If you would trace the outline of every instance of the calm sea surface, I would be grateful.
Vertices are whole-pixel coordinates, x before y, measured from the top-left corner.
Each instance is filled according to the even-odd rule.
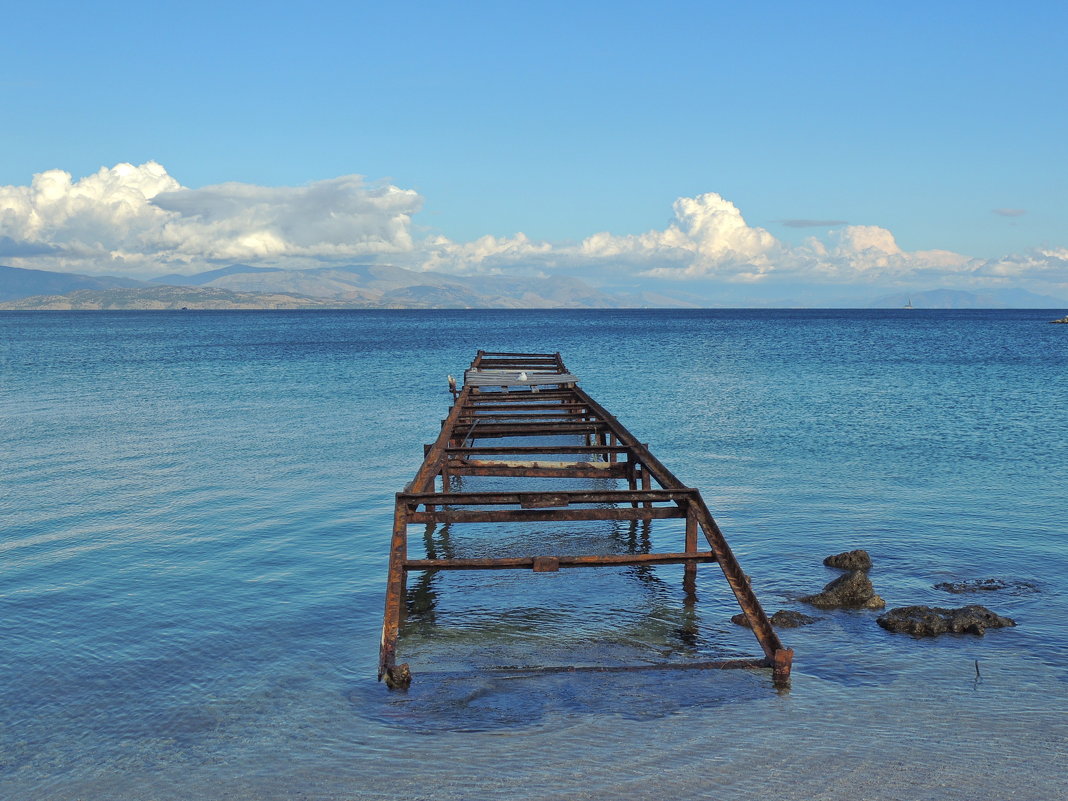
[[[1068,799],[1068,326],[1048,326],[1055,312],[717,311],[571,311],[0,313],[0,791],[3,799],[748,799]],[[398,650],[416,675],[409,693],[389,693],[375,678],[393,495],[411,478],[449,405],[445,374],[460,375],[477,350],[559,351],[584,385],[686,483],[700,487],[766,609],[805,609],[795,597],[818,590],[838,573],[821,565],[826,554],[863,547],[873,556],[872,581],[889,606],[983,604],[1018,621],[1017,628],[927,640],[886,633],[871,612],[828,612],[813,626],[780,632],[796,653],[792,689],[778,694],[764,671],[540,674],[500,667],[682,662],[760,653],[751,634],[728,621],[735,608],[716,565],[701,566],[696,612],[684,607],[680,567],[411,575],[409,621]],[[451,555],[623,551],[678,542],[677,521],[655,521],[651,529],[624,523],[542,524],[524,532],[481,526],[410,530],[413,548]],[[933,584],[984,577],[1034,585],[972,595],[948,595]],[[465,489],[500,486],[501,479],[467,479]]]

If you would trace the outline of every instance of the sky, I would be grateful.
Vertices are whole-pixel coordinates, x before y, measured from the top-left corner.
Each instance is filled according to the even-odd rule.
[[[643,285],[740,297],[804,291],[811,297],[889,290],[1023,288],[1068,299],[1068,3],[657,2],[274,3],[58,3],[8,5],[0,29],[6,65],[0,76],[0,265],[139,277],[209,269],[233,262],[298,267],[373,261],[458,273],[567,274],[601,285]]]

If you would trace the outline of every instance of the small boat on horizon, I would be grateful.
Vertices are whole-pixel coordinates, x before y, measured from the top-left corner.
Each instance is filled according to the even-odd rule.
[[[903,309],[909,310],[913,310],[914,308],[911,302],[911,297],[908,297],[907,302]]]

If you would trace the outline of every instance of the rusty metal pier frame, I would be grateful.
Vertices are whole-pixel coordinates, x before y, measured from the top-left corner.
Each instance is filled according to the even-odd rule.
[[[425,458],[414,479],[396,497],[378,675],[391,689],[405,687],[412,681],[408,663],[396,664],[396,646],[405,611],[406,574],[410,571],[513,569],[553,572],[564,568],[633,565],[684,564],[683,586],[688,599],[695,600],[697,563],[717,562],[765,656],[761,658],[656,667],[771,667],[776,685],[789,682],[793,651],[783,646],[698,490],[684,485],[610,413],[577,386],[577,378],[566,370],[560,354],[477,352],[460,390],[450,378],[454,402],[434,444],[425,447]],[[597,554],[572,556],[549,555],[497,558],[409,558],[407,529],[412,524],[611,520],[645,521],[680,517],[686,520],[682,550],[668,553]],[[590,478],[627,480],[627,490],[602,490],[453,492],[452,476],[503,476],[533,478]],[[564,435],[583,436],[584,445],[475,445],[475,441]],[[698,530],[702,532],[709,548],[699,551]],[[559,456],[574,456],[571,461],[555,461]],[[553,461],[537,459],[551,454]]]

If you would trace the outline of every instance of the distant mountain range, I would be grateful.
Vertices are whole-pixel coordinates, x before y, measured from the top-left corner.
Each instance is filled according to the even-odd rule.
[[[44,296],[40,295],[0,304],[0,310],[191,310],[286,309],[329,309],[374,307],[363,301],[351,302],[299,296],[281,293],[242,293],[211,287],[188,286],[184,287],[163,285],[149,287],[78,290],[60,295]]]
[[[0,265],[0,302],[20,299],[36,295],[64,294],[71,291],[84,289],[99,290],[123,287],[136,287],[147,286],[146,282],[120,277],[94,277],[76,274],[29,269],[16,268]]]
[[[146,282],[127,279],[100,278],[6,267],[0,272],[1,308],[14,309],[312,308],[567,308],[694,307],[698,304],[647,291],[626,295],[597,290],[579,279],[567,277],[455,276],[432,272],[421,272],[388,265],[360,265],[300,270],[234,265],[189,276],[169,275]]]
[[[698,286],[674,287],[671,294],[639,289],[620,291],[595,288],[574,277],[457,276],[434,272],[422,272],[389,265],[354,265],[295,270],[235,264],[193,275],[168,275],[147,281],[108,276],[102,277],[0,266],[0,309],[260,309],[389,308],[695,308],[725,305],[710,297],[683,293]],[[978,292],[940,289],[882,296],[870,303],[830,302],[827,307],[903,308],[909,301],[917,309],[1025,308],[1065,308],[1068,302],[1018,289]],[[799,307],[818,305],[783,301],[774,306]]]

